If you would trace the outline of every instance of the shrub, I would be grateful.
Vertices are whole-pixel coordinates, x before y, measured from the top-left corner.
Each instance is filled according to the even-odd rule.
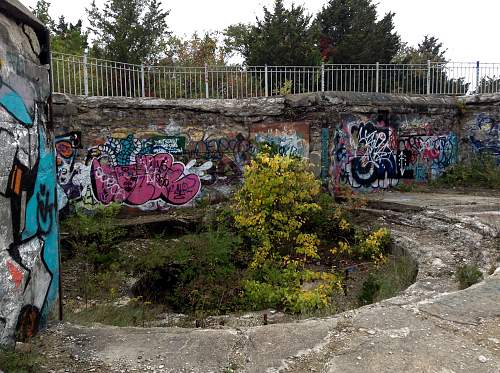
[[[62,230],[68,233],[70,237],[66,240],[70,243],[73,252],[78,255],[83,255],[87,262],[91,264],[96,268],[108,268],[114,263],[118,262],[120,257],[119,252],[115,245],[126,233],[125,229],[116,225],[116,218],[121,208],[119,204],[112,204],[108,206],[101,206],[92,211],[82,210],[77,210],[74,215],[61,222]]]
[[[457,280],[459,284],[460,289],[464,289],[469,287],[474,284],[482,280],[483,276],[482,272],[481,272],[476,264],[464,264],[466,265],[459,266],[456,271],[455,275]]]
[[[466,187],[471,186],[493,188],[500,189],[500,164],[495,156],[487,153],[477,153],[447,169],[440,177],[432,182],[431,185],[436,186],[461,186]]]
[[[132,264],[132,271],[141,278],[135,287],[134,292],[152,301],[159,302],[165,301],[178,311],[218,310],[232,310],[239,300],[239,293],[241,278],[241,271],[248,261],[241,249],[242,241],[240,237],[231,232],[224,230],[185,235],[175,240],[157,239],[149,252]]]
[[[361,231],[356,232],[355,237],[355,242],[352,244],[345,240],[338,241],[338,246],[332,248],[331,251],[334,255],[340,254],[357,257],[359,259],[367,259],[372,261],[377,265],[385,262],[388,249],[391,241],[390,236],[390,231],[385,228],[381,228],[368,234]]]
[[[305,161],[287,156],[281,156],[262,152],[245,167],[245,180],[240,190],[236,193],[234,206],[235,212],[234,218],[236,226],[251,243],[254,254],[251,267],[256,268],[261,267],[273,254],[286,255],[291,255],[302,258],[305,262],[306,258],[318,258],[317,249],[319,241],[316,235],[304,231],[306,219],[312,212],[320,210],[319,205],[313,201],[320,190],[320,184],[308,170],[308,166]]]

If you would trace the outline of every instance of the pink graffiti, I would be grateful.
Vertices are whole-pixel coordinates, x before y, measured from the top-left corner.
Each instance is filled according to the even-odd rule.
[[[105,205],[114,202],[122,202],[133,205],[142,205],[149,201],[161,199],[168,203],[175,205],[182,205],[192,200],[199,193],[201,185],[199,177],[194,174],[184,175],[184,165],[180,162],[174,162],[173,156],[165,152],[161,154],[136,156],[136,164],[124,166],[111,166],[98,159],[92,160],[91,174],[93,178],[93,187],[96,198]]]

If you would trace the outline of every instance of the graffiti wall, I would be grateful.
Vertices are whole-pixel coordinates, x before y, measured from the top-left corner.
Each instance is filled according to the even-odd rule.
[[[484,113],[478,113],[470,124],[469,123],[466,129],[469,141],[473,152],[478,153],[485,153],[490,154],[496,157],[498,163],[500,163],[500,119],[496,119],[495,116]]]
[[[441,135],[433,135],[429,124],[403,129],[399,129],[399,123],[391,126],[378,118],[355,117],[350,115],[343,117],[340,125],[335,128],[331,149],[330,170],[333,187],[337,189],[344,185],[363,190],[372,190],[385,189],[406,182],[424,182],[438,177],[446,168],[457,161],[458,138],[453,132]]]
[[[307,156],[309,151],[309,128],[307,123],[274,123],[250,127],[246,134],[226,132],[201,133],[187,129],[183,132],[177,129],[175,135],[164,133],[149,134],[143,138],[137,138],[135,134],[115,133],[100,144],[92,144],[86,150],[82,145],[85,141],[80,132],[72,131],[56,137],[58,196],[58,205],[61,210],[71,201],[80,206],[91,209],[99,205],[107,205],[114,202],[148,211],[163,210],[178,206],[189,205],[209,191],[215,190],[226,195],[231,193],[233,187],[241,182],[245,166],[256,151],[258,143],[263,141],[275,144],[283,155]]]
[[[58,296],[59,269],[58,264],[58,235],[56,189],[56,172],[52,133],[47,124],[48,100],[50,93],[48,66],[41,56],[44,42],[37,39],[32,28],[18,20],[11,19],[5,14],[0,14],[0,218],[2,222],[0,230],[0,344],[10,344],[30,337],[44,324]]]
[[[284,123],[262,124],[253,125],[250,129],[250,135],[257,143],[264,142],[276,145],[278,152],[282,155],[290,155],[304,157],[309,157],[309,124],[306,122],[282,122]]]

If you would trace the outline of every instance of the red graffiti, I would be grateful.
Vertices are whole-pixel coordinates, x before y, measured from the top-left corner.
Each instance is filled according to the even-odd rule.
[[[12,279],[18,289],[21,284],[24,276],[22,271],[18,269],[18,267],[13,263],[9,260],[7,262],[7,267],[11,275]]]
[[[136,156],[136,164],[124,166],[111,166],[102,162],[98,158],[92,161],[91,174],[93,178],[94,193],[97,199],[104,204],[108,204],[112,202],[123,202],[132,205],[142,205],[149,201],[161,199],[168,203],[175,205],[182,205],[192,200],[199,192],[201,185],[199,177],[194,174],[184,175],[184,164],[174,161],[173,156],[165,152],[161,154]]]

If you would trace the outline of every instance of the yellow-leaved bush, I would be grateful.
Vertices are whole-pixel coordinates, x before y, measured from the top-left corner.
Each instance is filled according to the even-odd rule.
[[[305,261],[310,258],[319,258],[317,251],[319,240],[315,234],[304,232],[302,228],[306,222],[307,216],[319,210],[320,206],[314,202],[314,197],[320,193],[320,183],[308,169],[308,164],[303,160],[288,156],[273,155],[266,153],[260,153],[245,167],[244,182],[240,190],[236,193],[234,206],[236,227],[251,240],[254,252],[251,268],[260,268],[271,254],[292,255]]]
[[[246,298],[251,307],[258,309],[270,307],[279,307],[292,312],[307,312],[323,308],[329,305],[334,291],[341,288],[341,276],[331,273],[304,270],[305,263],[310,259],[319,260],[318,248],[320,241],[316,234],[310,232],[305,229],[309,219],[322,208],[314,201],[320,191],[320,183],[308,169],[307,161],[287,156],[273,155],[268,152],[258,154],[245,169],[244,182],[240,190],[236,193],[233,207],[235,224],[243,236],[251,242],[253,254],[249,267],[253,275],[243,283]],[[305,282],[316,284],[306,289],[301,286]]]

